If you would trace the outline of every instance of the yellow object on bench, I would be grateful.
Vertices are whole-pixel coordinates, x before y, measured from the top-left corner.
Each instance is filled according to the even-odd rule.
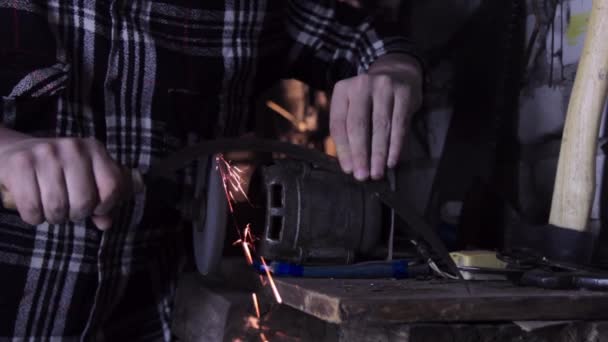
[[[461,251],[451,252],[450,255],[459,268],[476,268],[494,270],[498,270],[505,269],[507,265],[505,262],[497,258],[496,252],[484,250],[474,250],[470,251]],[[469,280],[502,280],[507,278],[501,274],[476,273],[464,270],[460,270],[464,279]]]

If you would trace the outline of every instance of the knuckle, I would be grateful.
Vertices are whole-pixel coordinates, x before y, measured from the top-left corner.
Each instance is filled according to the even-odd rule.
[[[375,165],[383,165],[386,160],[387,156],[387,152],[386,149],[380,149],[376,151],[375,150],[372,156],[372,164]]]
[[[72,216],[76,219],[82,219],[87,217],[91,215],[97,203],[97,197],[92,195],[87,195],[80,198],[77,202],[73,204],[73,211]]]
[[[409,124],[409,116],[406,112],[402,112],[400,113],[396,113],[394,119],[396,128],[402,129],[407,127]]]
[[[402,97],[408,97],[411,93],[411,88],[407,83],[399,82],[395,84],[394,83],[393,87],[397,96]]]
[[[376,75],[373,81],[374,85],[374,86],[379,87],[385,88],[392,85],[392,78],[387,75]]]
[[[93,150],[96,151],[102,151],[103,149],[103,145],[99,141],[92,137],[88,137],[88,138],[83,139],[84,143]]]
[[[355,87],[360,90],[363,89],[367,89],[369,86],[371,77],[367,74],[362,74],[364,75],[361,75],[356,78]]]
[[[66,215],[67,209],[66,201],[60,196],[54,196],[48,200],[44,207],[48,209],[46,214],[47,218],[51,223],[51,220],[56,221],[52,223],[58,223],[64,220]]]
[[[80,155],[83,150],[82,142],[78,139],[72,138],[65,138],[67,139],[62,139],[60,143],[61,148],[66,154],[76,156],[76,155]]]
[[[362,115],[352,115],[348,117],[350,118],[347,122],[347,128],[349,132],[356,131],[354,130],[358,131],[368,125],[366,118]]]
[[[121,187],[121,183],[118,177],[109,177],[104,183],[104,184],[100,186],[99,193],[99,197],[100,202],[104,203],[109,201],[115,198]]]
[[[391,122],[385,117],[379,117],[374,120],[374,122],[372,130],[372,134],[383,134],[388,133],[391,127]]]
[[[348,82],[347,80],[341,80],[337,82],[336,82],[334,86],[334,92],[340,92],[347,88]]]
[[[32,225],[36,225],[42,223],[44,219],[41,209],[39,205],[32,201],[25,201],[23,202],[19,211],[22,218],[25,222]]]
[[[85,144],[89,150],[91,155],[100,156],[105,157],[102,159],[106,159],[110,157],[104,145],[99,141],[93,138],[86,138],[86,142]]]
[[[34,153],[35,153],[40,156],[45,157],[52,157],[56,155],[56,149],[55,145],[49,142],[38,143],[34,148]]]
[[[33,155],[28,151],[21,151],[14,153],[9,159],[8,163],[14,167],[14,168],[19,169],[31,168],[33,166],[35,159]]]

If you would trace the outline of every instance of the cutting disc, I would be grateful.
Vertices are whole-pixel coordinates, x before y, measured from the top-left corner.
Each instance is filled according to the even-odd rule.
[[[209,275],[217,271],[222,255],[225,237],[228,211],[228,205],[215,156],[210,156],[199,160],[197,170],[197,176],[195,190],[195,203],[198,204],[194,207],[193,234],[194,253],[196,265],[199,272],[204,275]]]

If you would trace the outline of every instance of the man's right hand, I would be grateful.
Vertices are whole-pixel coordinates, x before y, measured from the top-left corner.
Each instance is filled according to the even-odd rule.
[[[119,201],[125,185],[125,176],[118,164],[113,161],[103,146],[96,140],[89,138],[34,138],[24,136],[0,143],[0,182],[11,194],[21,217],[26,223],[36,225],[46,221],[52,224],[60,224],[68,220],[78,222],[90,217],[98,228],[104,230],[111,227],[110,211]]]

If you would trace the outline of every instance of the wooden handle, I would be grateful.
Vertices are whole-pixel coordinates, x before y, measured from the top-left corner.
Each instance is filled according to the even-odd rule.
[[[126,172],[130,175],[126,193],[130,194],[137,194],[143,192],[145,187],[143,177],[138,170],[131,169]],[[2,205],[5,209],[13,210],[17,210],[17,208],[13,196],[3,184],[0,184],[0,197]]]
[[[608,88],[608,0],[594,0],[586,38],[570,99],[563,134],[553,195],[549,222],[553,225],[582,232],[586,231],[595,192],[596,154],[600,122],[604,107]]]
[[[0,197],[2,204],[4,208],[12,210],[16,210],[16,205],[13,198],[11,193],[8,190],[3,184],[0,184]]]

